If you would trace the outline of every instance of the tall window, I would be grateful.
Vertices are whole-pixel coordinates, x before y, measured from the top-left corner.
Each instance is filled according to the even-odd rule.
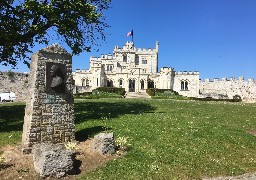
[[[187,80],[183,81],[182,79],[181,84],[181,90],[189,90],[188,86],[189,84]]]
[[[87,78],[86,82],[86,86],[89,86],[89,80]]]
[[[143,91],[144,87],[144,80],[141,80],[141,88]]]
[[[188,90],[188,82],[186,80],[185,85],[185,90]]]
[[[119,87],[122,87],[123,83],[122,79],[120,79],[119,82]]]
[[[185,82],[181,81],[181,90],[184,90],[184,83]]]
[[[123,56],[123,62],[127,62],[127,55],[125,53]]]
[[[85,79],[82,79],[82,86],[85,86]]]
[[[137,54],[135,57],[135,65],[139,65],[139,56]]]

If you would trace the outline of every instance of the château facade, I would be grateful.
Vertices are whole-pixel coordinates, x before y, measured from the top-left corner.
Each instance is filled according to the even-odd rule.
[[[236,79],[232,78],[229,80],[223,78],[220,82],[217,78],[212,81],[208,79],[204,81],[200,80],[198,71],[181,71],[177,72],[171,67],[161,67],[159,72],[158,69],[158,53],[159,45],[157,40],[156,43],[155,48],[144,49],[135,47],[133,42],[127,42],[121,49],[117,46],[114,47],[113,54],[105,54],[100,57],[90,57],[90,68],[87,70],[77,69],[73,74],[73,78],[75,81],[75,92],[89,92],[98,87],[122,87],[128,92],[145,92],[147,88],[170,89],[175,91],[182,95],[190,97],[202,97],[225,98],[233,98],[233,96],[238,95],[245,100],[255,100],[256,92],[256,82],[253,78],[246,81],[242,78]]]
[[[172,67],[162,67],[158,73],[158,50],[159,46],[157,41],[155,48],[143,49],[134,47],[134,42],[128,42],[121,48],[115,46],[113,54],[101,55],[101,57],[90,57],[90,70],[82,70],[78,69],[72,74],[79,92],[80,91],[91,91],[98,87],[122,87],[128,92],[144,92],[148,88],[171,89],[178,92],[183,95],[190,96],[197,96],[199,91],[199,72],[180,72],[176,73]]]

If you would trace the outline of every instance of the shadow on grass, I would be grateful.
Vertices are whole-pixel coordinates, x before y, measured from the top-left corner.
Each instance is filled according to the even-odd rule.
[[[151,112],[155,110],[155,108],[150,105],[146,103],[140,102],[90,102],[86,102],[82,103],[76,103],[75,106],[75,122],[78,123],[86,121],[95,119],[102,120],[111,118],[115,118],[125,114],[136,114],[147,113]]]
[[[138,102],[87,102],[83,103],[75,103],[75,123],[78,123],[94,119],[102,120],[102,118],[115,118],[125,114],[134,114],[147,113],[151,112],[155,110],[155,108],[146,103]],[[22,131],[25,111],[25,105],[16,105],[11,103],[0,106],[0,132]],[[91,129],[88,133],[94,134],[94,132],[99,132],[107,129],[103,127],[95,127],[95,129]],[[86,134],[89,135],[91,134]]]
[[[25,105],[19,105],[7,104],[3,106],[0,106],[0,124],[1,124],[0,128],[0,132],[20,131],[21,131],[23,127],[23,123],[25,111]]]
[[[84,129],[81,130],[76,132],[75,135],[75,139],[80,142],[82,142],[86,140],[90,137],[100,132],[107,131],[107,130],[111,130],[111,128],[109,128],[102,126],[97,126],[93,127]]]

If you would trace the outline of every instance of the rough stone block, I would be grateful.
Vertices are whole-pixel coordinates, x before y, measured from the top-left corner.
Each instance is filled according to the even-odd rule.
[[[94,135],[94,139],[91,146],[93,150],[101,154],[111,154],[115,153],[114,136],[114,134],[112,133],[101,133],[99,134],[95,136]]]
[[[51,177],[59,178],[64,176],[72,172],[75,158],[75,153],[66,149],[63,144],[50,144],[44,143],[42,144],[36,144],[34,147],[33,155],[34,165],[36,172],[38,172],[42,178]]]

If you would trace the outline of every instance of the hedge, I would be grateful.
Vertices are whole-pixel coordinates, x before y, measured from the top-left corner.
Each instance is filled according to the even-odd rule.
[[[93,92],[96,91],[105,92],[118,94],[123,96],[124,94],[125,96],[125,89],[123,88],[109,87],[99,87],[95,89],[94,88]]]
[[[174,91],[170,89],[162,89],[148,88],[150,89],[146,89],[146,93],[150,96],[155,96],[157,92],[158,93],[165,93],[167,96],[167,94],[174,95],[179,95],[178,92]]]

